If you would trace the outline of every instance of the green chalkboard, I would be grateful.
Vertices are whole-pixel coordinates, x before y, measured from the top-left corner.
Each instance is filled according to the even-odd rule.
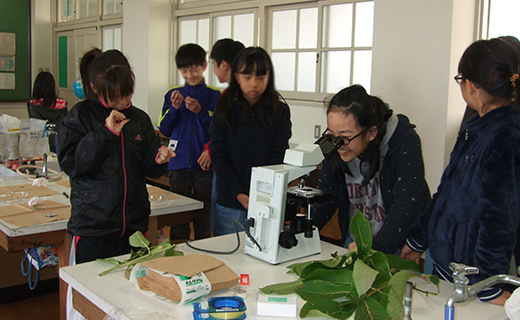
[[[31,90],[31,67],[30,63],[31,59],[30,32],[30,0],[0,0],[0,40],[3,34],[15,34],[15,55],[10,54],[4,55],[0,53],[0,57],[3,61],[0,65],[0,81],[11,80],[14,74],[15,85],[13,89],[1,89],[6,87],[0,83],[0,101],[25,101],[30,98]],[[12,64],[14,60],[14,72],[11,68],[6,67],[6,63]]]

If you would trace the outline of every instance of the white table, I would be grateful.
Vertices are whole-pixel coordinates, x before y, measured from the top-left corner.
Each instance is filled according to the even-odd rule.
[[[119,270],[98,278],[98,274],[111,266],[98,262],[88,262],[88,263],[60,268],[60,278],[69,284],[74,290],[74,304],[78,310],[91,320],[100,319],[126,304],[134,304],[161,313],[169,315],[174,319],[192,319],[192,305],[179,305],[173,302],[167,302],[154,296],[147,292],[140,291],[124,278],[124,270]],[[247,255],[243,251],[245,235],[241,232],[241,248],[232,255],[210,255],[224,262],[238,274],[250,274],[250,287],[260,288],[271,284],[292,281],[296,279],[294,275],[287,274],[287,266],[295,261],[274,266]],[[412,318],[416,320],[425,319],[444,319],[444,305],[452,290],[452,284],[445,282],[441,282],[440,295],[436,296],[432,295],[426,296],[416,291],[413,294]],[[475,319],[507,319],[502,307],[481,302],[473,296],[468,302],[456,305],[456,319],[462,320]],[[200,247],[216,250],[225,251],[233,249],[236,243],[236,235],[227,235],[197,241],[192,244]],[[344,248],[322,242],[322,254],[300,259],[295,262],[329,259],[331,253],[337,252],[342,254],[347,252]],[[247,319],[267,319],[269,318],[256,316],[256,303],[249,297],[245,300],[247,307]],[[205,298],[232,295],[231,288],[212,293]],[[177,248],[185,254],[201,253],[181,244]],[[418,279],[419,287],[427,288],[431,290],[436,287],[431,287]],[[298,312],[303,305],[304,301],[298,298]],[[126,319],[138,320],[143,317],[130,317]],[[296,318],[279,318],[291,320]]]
[[[37,225],[22,227],[11,225],[0,219],[0,246],[4,248],[7,252],[16,252],[28,248],[57,244],[59,257],[59,267],[68,266],[71,237],[67,232],[67,219]],[[156,208],[152,207],[149,222],[149,227],[148,236],[153,245],[157,243],[157,231],[158,227],[177,223],[176,219],[178,215],[182,219],[179,223],[184,223],[189,211],[201,209],[203,206],[203,202],[175,194],[176,199],[169,199],[166,205]],[[47,187],[60,193],[56,195],[41,197],[45,200],[50,200],[70,205],[70,201],[62,193],[70,194],[70,188],[58,184],[57,182],[48,182]],[[25,178],[13,176],[15,177],[6,177],[4,181],[0,182],[0,186],[8,186],[24,184],[29,184],[33,183]],[[65,305],[67,284],[60,280],[60,303],[61,319],[65,320]],[[61,180],[69,178],[66,176]]]

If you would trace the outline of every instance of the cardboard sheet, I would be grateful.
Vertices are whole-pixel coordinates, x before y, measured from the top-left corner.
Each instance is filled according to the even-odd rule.
[[[43,187],[33,186],[30,184],[21,184],[23,185],[18,185],[2,187],[1,189],[6,189],[10,191],[8,192],[17,192],[24,191],[28,193],[28,195],[27,199],[29,199],[35,196],[41,197],[59,194],[59,193],[53,190],[46,187]],[[0,189],[0,193],[2,193],[1,191]]]
[[[208,271],[224,265],[222,261],[206,255],[190,254],[192,255],[166,257],[162,257],[146,261],[141,263],[143,266],[155,269],[157,270],[174,274],[179,274],[190,277],[198,273]]]
[[[180,275],[188,277],[196,276],[199,273],[203,273],[207,279],[211,284],[211,291],[216,291],[232,287],[238,284],[239,276],[231,269],[221,261],[212,257],[206,255],[190,254],[192,255],[180,256],[162,257],[142,262],[141,267],[153,269],[147,275],[138,277],[137,282],[140,289],[154,292],[173,301],[183,301],[187,298],[180,285],[191,286],[190,279],[184,279],[181,284],[171,275]]]
[[[55,182],[55,183],[65,187],[70,188],[70,180],[68,179],[64,179],[66,180],[61,180],[57,182]]]
[[[2,219],[5,217],[25,212],[28,212],[33,211],[19,204],[12,204],[14,205],[4,206],[0,207],[0,219]]]
[[[61,207],[61,208],[38,210],[22,213],[15,215],[11,215],[2,219],[4,221],[18,227],[25,227],[34,225],[38,225],[51,222],[60,220],[69,219],[71,211],[69,207]]]
[[[48,200],[46,200],[32,207],[26,204],[12,204],[14,205],[0,207],[0,219],[3,221],[18,227],[23,227],[41,224],[70,218],[70,206]]]

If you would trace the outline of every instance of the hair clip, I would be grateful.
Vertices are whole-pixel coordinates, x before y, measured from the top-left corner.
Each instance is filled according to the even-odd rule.
[[[516,73],[514,74],[510,77],[511,85],[512,87],[516,87],[516,81],[519,77],[519,74]]]

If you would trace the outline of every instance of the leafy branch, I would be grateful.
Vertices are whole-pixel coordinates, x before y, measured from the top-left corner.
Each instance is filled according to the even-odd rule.
[[[260,289],[265,294],[275,293],[284,295],[294,293],[298,294],[306,302],[300,311],[300,318],[319,316],[336,319],[348,319],[355,313],[355,320],[402,320],[404,309],[403,301],[407,281],[413,277],[419,277],[430,283],[436,285],[438,290],[439,280],[437,276],[421,274],[419,266],[414,261],[407,261],[395,255],[387,255],[372,249],[372,235],[369,222],[364,217],[359,210],[350,222],[351,231],[357,246],[357,250],[344,255],[333,254],[332,259],[320,261],[311,261],[288,266],[290,273],[294,273],[299,277],[296,281],[270,285]]]
[[[98,274],[98,276],[102,276],[118,269],[125,267],[127,267],[127,270],[132,268],[136,264],[145,261],[164,256],[174,256],[183,255],[183,253],[175,250],[175,244],[170,244],[169,240],[167,239],[157,246],[149,247],[150,243],[139,230],[137,231],[129,237],[129,242],[132,247],[140,248],[137,252],[132,251],[129,259],[122,261],[120,261],[114,258],[101,259],[97,259],[97,261],[114,264],[115,266]]]

